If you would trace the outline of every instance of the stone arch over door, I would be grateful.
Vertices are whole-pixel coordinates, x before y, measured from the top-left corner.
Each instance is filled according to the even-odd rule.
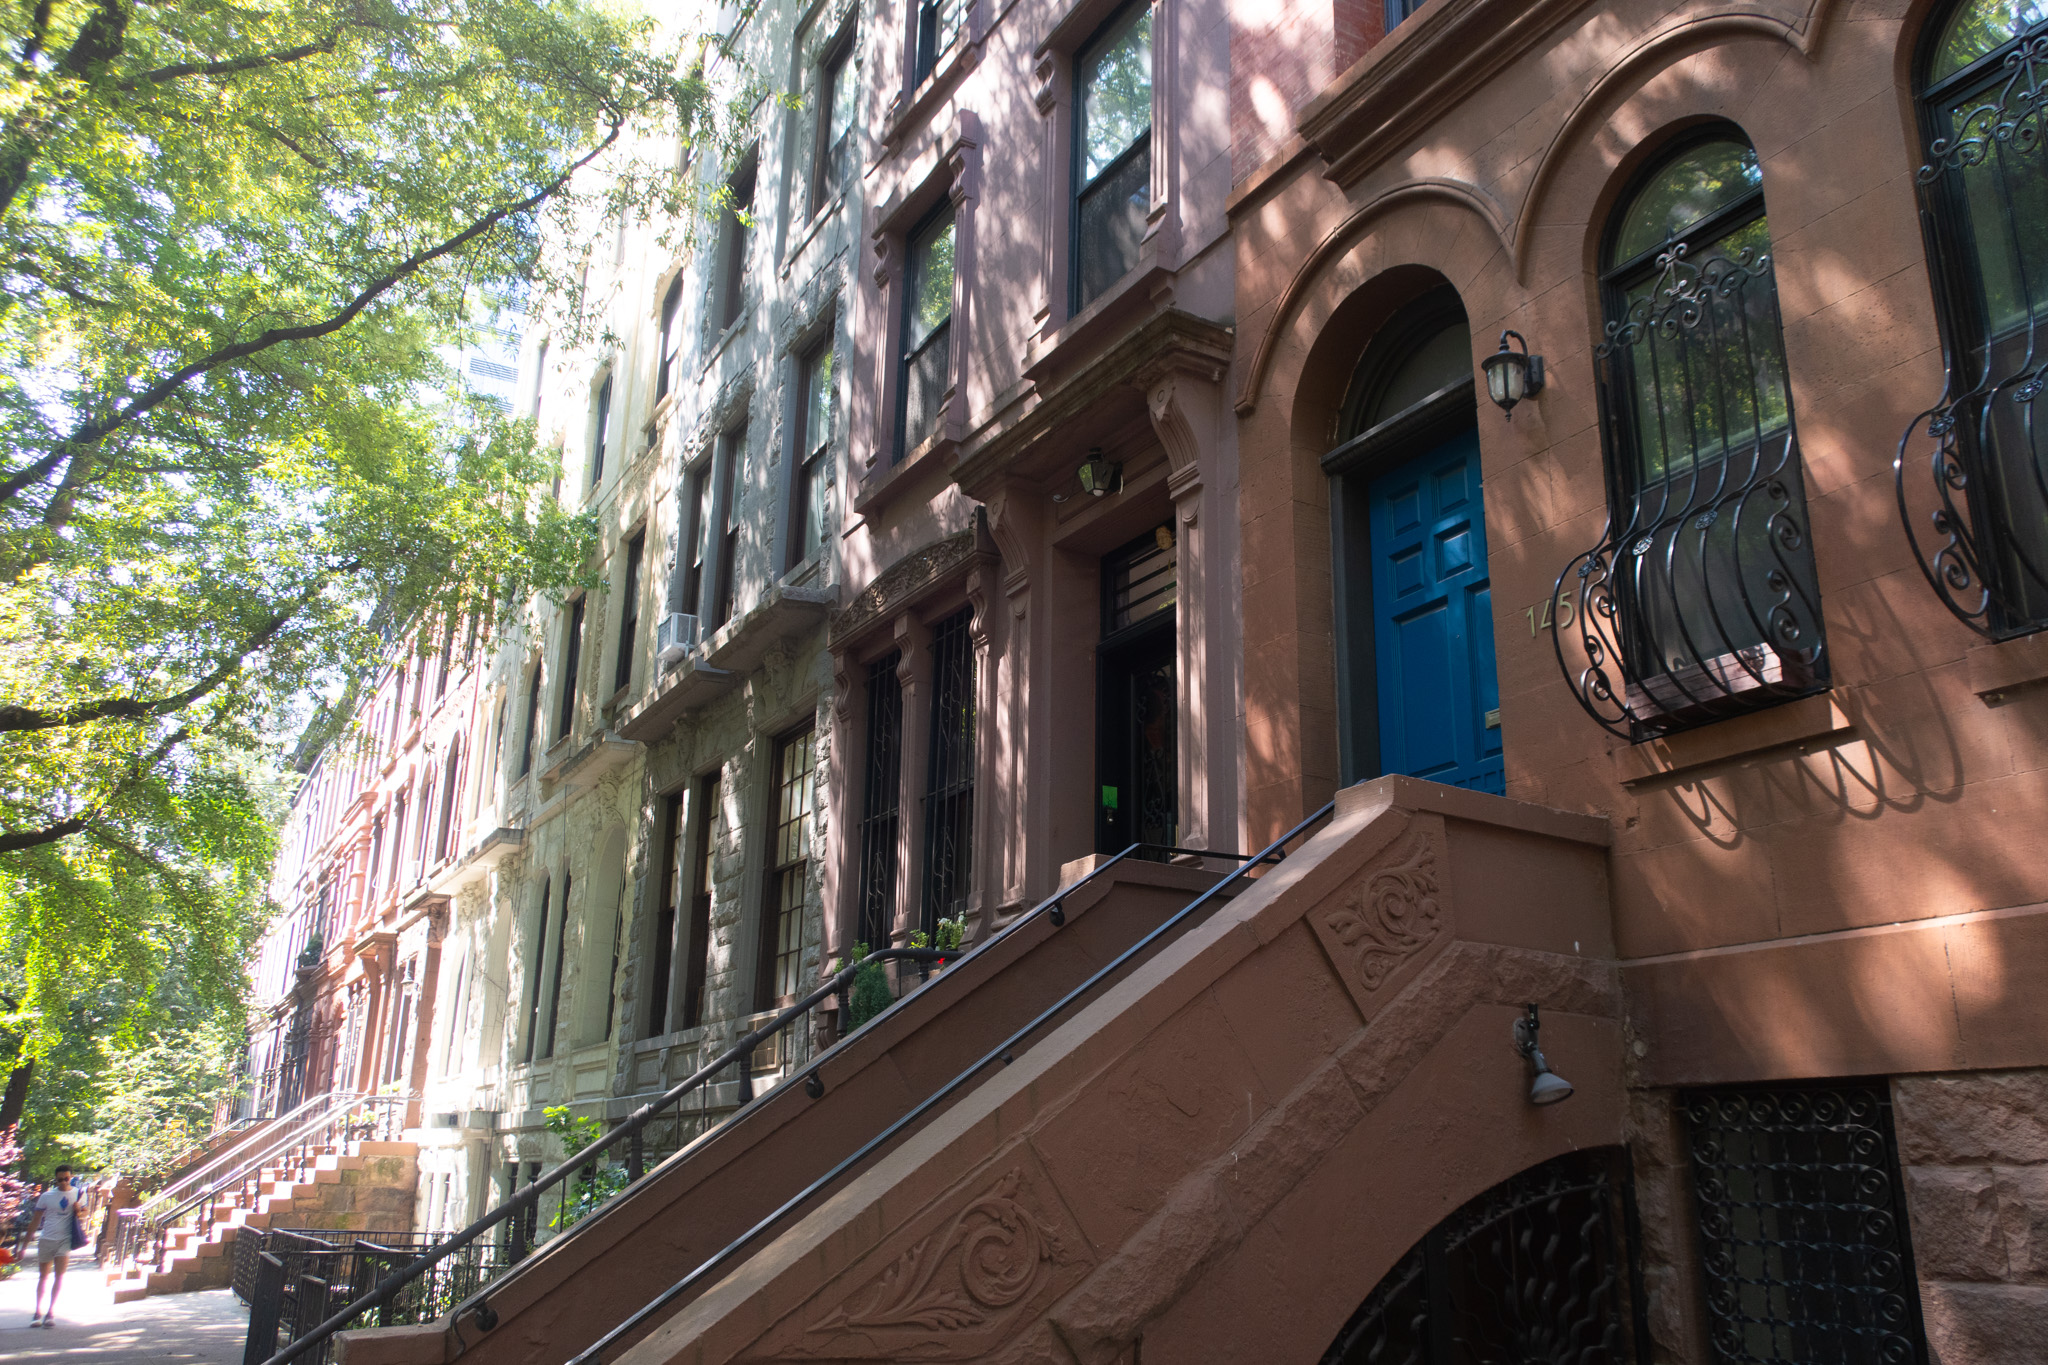
[[[1343,397],[1366,345],[1403,307],[1447,284],[1462,302],[1474,337],[1473,370],[1498,331],[1501,318],[1523,301],[1496,225],[1467,195],[1383,195],[1367,229],[1349,221],[1332,231],[1333,239],[1359,234],[1340,249],[1317,253],[1309,276],[1289,282],[1283,315],[1252,318],[1244,330],[1261,338],[1256,386],[1238,402],[1243,526],[1247,730],[1256,738],[1245,755],[1248,838],[1269,838],[1329,797],[1341,782],[1330,485],[1322,460],[1336,444]],[[1481,455],[1488,470],[1505,460],[1496,422],[1480,422]]]

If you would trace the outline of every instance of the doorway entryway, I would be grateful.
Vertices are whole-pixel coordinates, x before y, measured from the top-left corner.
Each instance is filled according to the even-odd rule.
[[[1504,793],[1505,779],[1470,332],[1456,294],[1444,287],[1412,303],[1379,331],[1357,367],[1342,412],[1340,443],[1322,462],[1332,481],[1332,531],[1341,772],[1346,784],[1394,772],[1487,792]]]
[[[1178,841],[1177,642],[1175,615],[1177,545],[1169,522],[1104,557],[1102,575],[1103,635],[1098,647],[1097,722],[1097,850],[1114,854],[1136,842],[1169,847]]]

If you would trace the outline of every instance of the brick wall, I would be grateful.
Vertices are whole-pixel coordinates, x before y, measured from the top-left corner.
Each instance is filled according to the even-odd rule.
[[[2048,1069],[1902,1077],[1893,1082],[1895,1118],[1929,1347],[1935,1365],[2011,1365],[2048,1360]]]
[[[1232,179],[1241,180],[1277,153],[1291,136],[1297,111],[1361,56],[1385,32],[1380,0],[1238,0],[1232,11],[1231,95]]]

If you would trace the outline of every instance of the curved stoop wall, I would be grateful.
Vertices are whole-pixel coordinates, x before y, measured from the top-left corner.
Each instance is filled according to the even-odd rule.
[[[1262,1362],[1314,1364],[1383,1274],[1443,1216],[1507,1176],[1566,1151],[1621,1142],[1625,1123],[1619,984],[1613,960],[1603,821],[1404,778],[1383,778],[1342,792],[1334,823],[1274,872],[1127,978],[630,1349],[620,1365],[715,1365],[719,1362],[937,1360],[1127,1362]],[[1568,1102],[1540,1109],[1527,1104],[1528,1069],[1511,1047],[1511,1025],[1530,1000],[1543,1006],[1543,1048],[1578,1090]]]
[[[821,1069],[826,1093],[813,1101],[798,1084],[783,1086],[743,1119],[727,1123],[669,1160],[574,1238],[544,1245],[491,1287],[488,1298],[499,1324],[486,1334],[471,1321],[342,1333],[338,1358],[347,1365],[559,1365],[742,1233],[1215,882],[1216,874],[1192,867],[1132,862],[1122,864],[1066,900],[1066,926],[1056,929],[1040,917],[981,954],[949,968],[825,1056]]]

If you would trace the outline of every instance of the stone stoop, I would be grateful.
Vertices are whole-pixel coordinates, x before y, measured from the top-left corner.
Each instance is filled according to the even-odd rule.
[[[109,1273],[115,1303],[126,1303],[149,1296],[227,1287],[232,1275],[234,1239],[243,1228],[264,1229],[274,1226],[344,1230],[411,1228],[417,1180],[417,1144],[367,1141],[350,1144],[344,1152],[329,1151],[289,1168],[266,1168],[253,1199],[245,1204],[240,1196],[230,1196],[214,1204],[214,1222],[202,1238],[196,1225],[174,1229],[167,1237],[163,1265]]]

